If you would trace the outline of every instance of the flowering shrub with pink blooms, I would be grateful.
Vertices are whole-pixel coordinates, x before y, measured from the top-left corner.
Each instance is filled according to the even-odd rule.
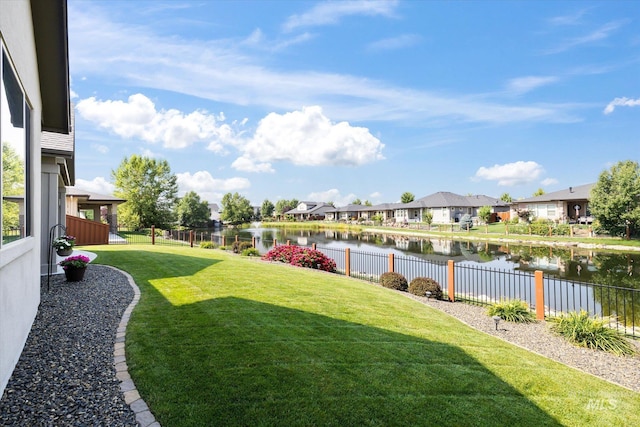
[[[283,262],[297,266],[316,269],[331,272],[336,272],[336,265],[335,261],[319,251],[292,245],[281,245],[271,250],[262,257],[263,260]]]

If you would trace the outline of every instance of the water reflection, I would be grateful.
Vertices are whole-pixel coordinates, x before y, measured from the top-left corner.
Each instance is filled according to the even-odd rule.
[[[332,249],[346,249],[377,253],[391,253],[433,261],[446,261],[451,259],[458,263],[481,266],[495,269],[529,271],[541,270],[548,275],[580,282],[595,283],[620,287],[640,289],[640,254],[618,254],[575,248],[557,248],[507,243],[499,244],[470,241],[461,241],[438,238],[424,238],[396,235],[368,233],[353,233],[344,231],[290,230],[275,228],[218,229],[214,234],[227,236],[227,241],[231,242],[237,234],[241,240],[249,240],[255,237],[257,246],[263,254],[272,247],[275,239],[280,245],[288,242],[303,246],[309,246],[313,244]]]

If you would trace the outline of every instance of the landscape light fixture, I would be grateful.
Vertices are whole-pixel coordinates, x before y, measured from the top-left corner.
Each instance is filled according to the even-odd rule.
[[[501,317],[496,315],[497,316],[492,316],[493,319],[495,323],[496,332],[498,329],[498,325],[501,319]]]
[[[427,300],[429,301],[430,298],[432,294],[431,291],[426,291],[425,295],[426,295]]]

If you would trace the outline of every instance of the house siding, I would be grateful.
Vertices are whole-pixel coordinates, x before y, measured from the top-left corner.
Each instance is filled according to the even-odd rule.
[[[0,37],[31,107],[30,135],[31,139],[29,149],[31,164],[29,180],[32,189],[31,196],[31,235],[0,247],[0,396],[3,391],[19,358],[36,315],[40,299],[40,275],[37,267],[40,263],[40,242],[42,238],[39,225],[41,220],[40,205],[40,161],[41,113],[42,109],[36,52],[30,2],[24,1],[1,1],[0,6]]]

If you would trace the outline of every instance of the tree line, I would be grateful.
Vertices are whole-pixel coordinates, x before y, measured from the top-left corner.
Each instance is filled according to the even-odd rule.
[[[210,214],[209,203],[193,191],[188,192],[181,198],[177,197],[178,192],[177,179],[166,160],[158,160],[133,154],[121,162],[117,169],[112,171],[115,188],[114,195],[127,201],[118,207],[119,222],[128,227],[137,229],[150,227],[169,228],[176,225],[192,228],[210,226]],[[636,236],[640,233],[640,165],[636,161],[627,160],[619,162],[601,173],[591,192],[589,202],[592,216],[596,219],[595,227],[608,234],[615,236],[623,235],[627,237]],[[254,209],[249,200],[236,192],[225,194],[221,201],[221,219],[226,223],[235,225],[260,219],[281,216],[286,212],[297,207],[300,202],[296,199],[281,199],[274,204],[266,198],[258,209]],[[409,192],[404,192],[401,196],[402,203],[408,203],[414,200],[416,196]],[[355,199],[352,204],[372,205],[368,200]],[[500,197],[505,202],[514,201],[507,192]],[[543,189],[538,189],[533,196],[544,194]],[[483,211],[482,216],[491,214]]]

